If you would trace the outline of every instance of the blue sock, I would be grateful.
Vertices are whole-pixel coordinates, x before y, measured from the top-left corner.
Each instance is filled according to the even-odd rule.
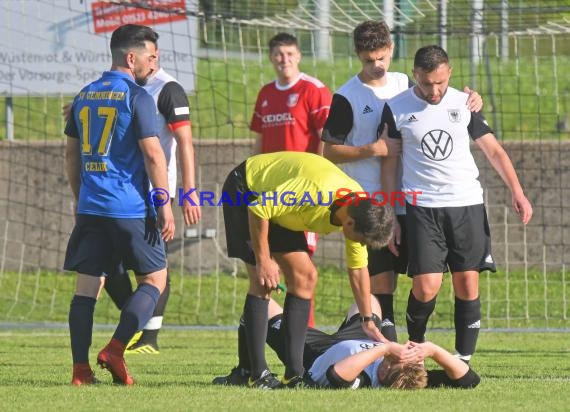
[[[160,294],[159,290],[155,287],[149,284],[140,284],[130,299],[126,304],[121,311],[120,321],[114,334],[113,338],[125,344],[127,344],[134,334],[139,330],[141,330],[151,317]]]
[[[88,297],[84,296],[74,295],[70,305],[68,319],[70,334],[71,347],[73,363],[88,363],[88,354],[92,339],[93,319],[93,315],[96,302],[95,298]]]

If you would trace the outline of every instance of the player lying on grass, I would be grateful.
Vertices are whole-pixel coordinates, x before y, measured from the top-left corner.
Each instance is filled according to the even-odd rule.
[[[304,351],[305,382],[307,387],[330,388],[343,388],[386,387],[398,389],[415,389],[441,387],[462,388],[466,389],[476,387],[481,379],[467,364],[439,346],[431,342],[418,343],[408,342],[402,345],[395,342],[382,343],[371,341],[363,332],[359,324],[362,320],[357,308],[353,303],[338,331],[331,335],[314,328],[308,328]],[[249,362],[243,328],[240,324],[238,345],[239,363],[229,375],[215,378],[212,384],[243,386],[247,384]],[[283,334],[281,329],[282,309],[272,298],[269,305],[269,320],[267,342],[282,361],[284,359],[283,342]],[[377,325],[381,325],[381,313],[379,304],[375,297],[371,295],[371,304],[374,320]],[[426,370],[424,363],[425,358],[430,358],[442,368],[437,370]]]

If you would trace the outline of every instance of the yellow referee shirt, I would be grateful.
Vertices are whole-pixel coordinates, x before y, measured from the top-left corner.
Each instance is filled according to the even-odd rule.
[[[341,226],[331,224],[331,203],[351,192],[363,192],[362,187],[335,165],[323,157],[311,153],[297,152],[276,152],[250,157],[246,162],[246,180],[248,187],[257,197],[254,201],[250,201],[249,209],[257,216],[270,221],[292,231],[308,231],[324,234],[343,230]],[[347,264],[349,268],[354,269],[367,266],[367,251],[364,245],[345,238],[345,245]]]

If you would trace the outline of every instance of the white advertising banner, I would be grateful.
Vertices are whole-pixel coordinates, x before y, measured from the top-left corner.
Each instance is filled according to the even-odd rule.
[[[0,5],[0,93],[7,96],[61,94],[75,94],[86,84],[100,77],[101,73],[111,67],[109,44],[112,31],[121,25],[131,23],[151,26],[160,35],[158,43],[161,66],[177,79],[189,93],[194,90],[195,72],[198,41],[198,21],[194,16],[197,9],[197,0],[146,0],[117,2],[86,0],[1,0]]]

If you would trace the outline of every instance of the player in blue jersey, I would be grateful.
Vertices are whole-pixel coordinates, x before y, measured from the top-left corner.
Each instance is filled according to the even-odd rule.
[[[196,187],[195,178],[195,163],[190,116],[190,108],[187,95],[180,83],[157,64],[156,68],[144,86],[145,90],[150,93],[156,103],[159,139],[166,156],[168,175],[168,192],[173,203],[177,192],[177,158],[180,165],[182,182],[181,187],[185,193]],[[161,294],[152,317],[142,330],[136,333],[129,343],[125,354],[159,354],[158,335],[162,326],[163,318],[170,294],[170,277],[168,273],[165,289]],[[133,287],[128,273],[121,264],[116,270],[108,274],[105,279],[105,289],[119,310],[123,307],[133,293]],[[201,210],[195,190],[189,196],[193,202],[183,200],[181,207],[185,225],[193,225],[198,223],[201,218]],[[63,108],[64,119],[68,120],[71,113],[71,104],[67,104]]]
[[[164,243],[173,238],[175,228],[171,205],[167,201],[156,210],[149,203],[149,178],[154,188],[168,188],[165,154],[159,144],[154,100],[142,87],[155,68],[157,34],[147,26],[126,25],[114,30],[111,39],[112,68],[99,79],[84,87],[74,100],[72,107],[72,115],[66,125],[67,145],[66,152],[67,174],[76,203],[76,224],[70,237],[65,258],[64,269],[78,272],[76,290],[70,306],[69,322],[73,367],[72,385],[92,384],[97,382],[89,363],[88,355],[92,334],[94,307],[104,282],[104,276],[122,263],[126,269],[133,269],[139,286],[122,309],[119,324],[110,342],[98,354],[97,363],[112,373],[114,383],[130,385],[134,382],[127,369],[123,357],[126,345],[134,334],[150,319],[159,296],[165,287],[167,266]],[[155,207],[160,199],[155,198],[153,202]]]

